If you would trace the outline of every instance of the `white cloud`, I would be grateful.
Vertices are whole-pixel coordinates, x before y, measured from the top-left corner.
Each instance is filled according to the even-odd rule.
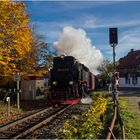
[[[118,55],[118,57],[123,57],[125,55],[132,49],[136,50],[140,50],[140,29],[138,26],[137,28],[126,31],[122,33],[118,46],[116,48],[116,52]]]
[[[37,25],[37,29],[39,33],[44,35],[45,37],[46,35],[46,41],[48,42],[52,42],[56,41],[59,37],[61,33],[63,28],[66,26],[72,26],[77,28],[92,29],[98,29],[114,27],[118,27],[119,33],[119,43],[116,47],[116,58],[117,60],[127,54],[132,48],[136,50],[140,49],[140,28],[138,27],[140,24],[140,20],[136,19],[137,20],[118,20],[110,19],[110,21],[109,21],[106,19],[98,19],[97,17],[89,15],[83,15],[83,16],[76,19],[69,20],[65,20],[60,22],[56,21],[50,22],[47,21],[43,22],[32,22]],[[102,40],[101,39],[101,44],[96,45],[96,47],[100,49],[104,53],[107,58],[111,58],[109,59],[112,60],[112,48],[108,45],[110,44],[103,44]],[[87,32],[88,35],[89,33],[89,37],[92,36],[96,36],[96,32],[95,34],[94,30],[91,36],[91,32]],[[105,49],[103,48],[108,48],[106,47],[110,47],[109,49]],[[124,29],[126,28],[130,29],[128,30]],[[104,36],[103,34],[102,37]]]
[[[84,28],[91,28],[95,26],[96,26],[97,22],[96,24],[97,20],[95,18],[94,19],[90,19],[85,21],[84,26]]]
[[[60,29],[62,32],[62,29],[66,26],[72,26],[77,28],[92,29],[106,28],[115,27],[121,28],[124,27],[129,27],[138,26],[140,25],[140,21],[139,19],[127,20],[119,20],[109,19],[111,20],[104,19],[100,19],[92,15],[82,15],[84,16],[73,19],[60,21],[54,21],[48,22],[50,21],[37,22],[39,21],[31,23],[34,24],[38,26],[39,30],[40,33],[44,32],[48,34],[52,34],[51,32],[60,32]],[[59,33],[55,34],[57,35]]]
[[[124,27],[135,26],[140,25],[140,21],[139,19],[135,19],[131,20],[132,19],[126,20],[127,19],[121,20],[123,19],[119,20],[115,20],[110,18],[109,20],[107,19],[100,19],[93,17],[95,18],[89,19],[85,19],[83,26],[83,28],[101,28],[116,27]]]

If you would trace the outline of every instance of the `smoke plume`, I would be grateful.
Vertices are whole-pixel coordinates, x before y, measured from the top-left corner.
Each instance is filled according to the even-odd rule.
[[[64,28],[62,33],[58,41],[59,42],[55,42],[54,47],[58,50],[60,54],[64,54],[66,55],[75,57],[79,62],[83,64],[87,67],[88,67],[90,71],[94,74],[96,74],[98,73],[97,69],[100,64],[102,63],[103,59],[103,57],[100,51],[101,50],[96,49],[91,43],[91,40],[86,36],[86,32],[82,29],[77,29],[68,26]]]

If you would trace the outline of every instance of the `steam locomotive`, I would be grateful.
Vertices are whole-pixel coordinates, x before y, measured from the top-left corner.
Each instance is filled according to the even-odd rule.
[[[53,67],[50,72],[50,80],[49,84],[50,88],[50,100],[51,104],[77,104],[84,95],[87,94],[90,89],[94,89],[95,87],[95,77],[89,70],[89,69],[82,64],[77,61],[73,56],[66,56],[62,55],[59,57],[55,57],[53,61]]]

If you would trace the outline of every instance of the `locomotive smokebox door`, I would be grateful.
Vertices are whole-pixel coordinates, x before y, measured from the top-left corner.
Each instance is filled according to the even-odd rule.
[[[109,32],[110,44],[118,44],[118,35],[117,28],[109,28]]]

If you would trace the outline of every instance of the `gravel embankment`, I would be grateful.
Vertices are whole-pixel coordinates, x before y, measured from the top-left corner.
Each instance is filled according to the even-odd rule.
[[[68,119],[72,118],[73,115],[82,115],[80,114],[86,110],[88,109],[86,108],[81,107],[77,106],[73,106],[75,107],[72,107],[59,116],[57,118],[46,125],[45,125],[41,128],[35,132],[34,137],[30,136],[28,138],[44,139],[56,139],[57,137],[58,131],[61,130],[59,129],[63,127],[63,123]]]

